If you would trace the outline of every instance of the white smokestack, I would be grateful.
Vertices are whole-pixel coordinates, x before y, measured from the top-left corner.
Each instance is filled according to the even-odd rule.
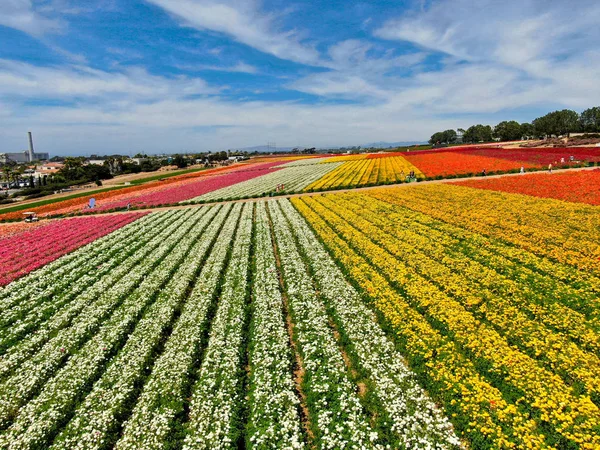
[[[32,134],[31,132],[28,132],[29,144],[29,162],[32,162],[34,159],[34,150]]]

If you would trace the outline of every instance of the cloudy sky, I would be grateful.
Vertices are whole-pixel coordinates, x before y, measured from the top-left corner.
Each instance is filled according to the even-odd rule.
[[[580,110],[600,104],[600,5],[597,0],[447,0],[439,1],[263,0],[0,0],[0,153],[25,149],[27,130],[33,130],[38,150],[63,155],[69,154],[203,151],[260,145],[275,141],[278,146],[317,146],[358,145],[376,141],[425,141],[434,131],[510,119],[528,121],[550,110],[566,108]]]

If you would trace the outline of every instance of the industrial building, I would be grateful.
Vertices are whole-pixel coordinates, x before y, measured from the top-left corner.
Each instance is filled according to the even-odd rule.
[[[28,131],[29,145],[29,150],[21,152],[13,153],[0,153],[0,162],[5,164],[10,162],[23,163],[27,163],[31,162],[35,160],[49,160],[49,153],[35,153],[33,143],[32,133]]]

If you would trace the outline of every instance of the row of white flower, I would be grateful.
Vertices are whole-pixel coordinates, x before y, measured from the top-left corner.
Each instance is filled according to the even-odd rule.
[[[191,377],[191,372],[199,357],[201,341],[210,325],[209,311],[218,291],[220,278],[226,264],[228,251],[235,232],[242,205],[237,203],[224,225],[185,305],[180,318],[167,342],[163,353],[157,360],[150,376],[134,408],[130,418],[124,425],[121,439],[117,443],[115,448],[119,450],[157,449],[163,448],[177,430],[177,418],[184,411],[186,390]]]
[[[55,285],[41,286],[45,280],[31,281],[29,289],[23,289],[32,293],[27,297],[22,299],[19,304],[0,313],[4,328],[0,336],[0,354],[23,337],[26,333],[30,332],[71,302],[81,293],[91,288],[99,280],[108,275],[112,276],[123,262],[125,257],[136,254],[139,250],[145,251],[151,239],[164,229],[172,219],[173,214],[160,213],[156,215],[156,219],[142,227],[133,227],[115,232],[115,240],[109,243],[112,247],[105,247],[105,243],[101,243],[100,247],[105,249],[103,253],[98,254],[90,247],[87,252],[82,252],[81,257],[66,266],[75,265],[69,273],[62,275],[56,274]],[[47,276],[46,280],[51,280],[52,276]]]
[[[328,315],[323,304],[318,300],[311,277],[297,249],[292,231],[276,202],[269,202],[269,209],[271,213],[289,304],[289,309],[294,325],[295,338],[302,357],[305,372],[303,386],[306,395],[311,424],[317,447],[325,449],[354,448],[359,449],[380,447],[376,442],[379,436],[371,427],[359,399],[356,386],[349,378],[343,358],[328,322]]]
[[[199,240],[194,243],[185,259],[159,294],[156,300],[146,311],[143,318],[136,324],[125,345],[111,361],[81,405],[76,411],[73,418],[55,441],[51,449],[101,449],[109,442],[117,440],[114,432],[118,429],[121,414],[129,410],[129,402],[135,398],[136,387],[143,379],[145,371],[152,365],[155,352],[173,320],[175,313],[185,303],[188,289],[198,273],[231,208],[231,204],[221,210]]]
[[[20,279],[14,281],[0,290],[0,327],[8,321],[4,314],[13,312],[13,307],[19,310],[24,307],[23,302],[30,302],[31,297],[46,297],[55,292],[59,292],[64,286],[86,273],[91,266],[88,261],[105,256],[109,252],[125,238],[134,236],[135,231],[159,219],[159,215],[147,215],[95,241],[67,254]],[[162,212],[161,216],[166,214]]]
[[[292,167],[322,164],[325,160],[330,158],[330,156],[322,156],[318,157],[310,158],[305,158],[285,163],[275,167],[287,168]]]
[[[272,448],[297,449],[305,447],[302,435],[299,413],[299,401],[295,393],[292,375],[291,352],[283,314],[283,305],[268,218],[264,201],[256,204],[255,237],[255,264],[253,277],[252,312],[249,341],[249,362],[250,372],[248,400],[247,448]]]
[[[329,172],[337,168],[341,163],[327,163],[329,164],[307,165],[286,168],[275,171],[262,176],[241,182],[234,185],[217,190],[192,199],[183,203],[198,201],[207,201],[221,199],[228,199],[245,198],[264,195],[270,192],[275,192],[278,185],[283,185],[283,190],[279,193],[291,193],[300,191]]]
[[[17,367],[33,355],[54,336],[60,336],[59,332],[65,328],[77,323],[77,317],[81,316],[86,317],[86,320],[93,319],[94,315],[107,309],[115,299],[111,296],[106,296],[108,290],[116,286],[125,294],[135,285],[144,274],[143,269],[147,270],[160,260],[155,250],[162,248],[164,253],[169,250],[165,245],[165,239],[187,222],[184,213],[178,215],[178,219],[152,239],[148,245],[132,256],[122,261],[117,265],[117,269],[107,274],[44,322],[34,331],[30,333],[7,350],[0,360],[0,377],[5,378]],[[56,344],[49,347],[49,352],[56,352]],[[121,259],[120,255],[115,255],[116,260]],[[135,267],[138,272],[131,272]],[[106,305],[106,301],[112,302]],[[137,277],[133,276],[137,273]]]
[[[236,445],[242,431],[240,422],[241,406],[243,402],[242,388],[243,372],[242,361],[245,326],[247,313],[246,296],[249,269],[253,214],[253,204],[245,204],[241,216],[237,235],[233,245],[231,260],[226,272],[218,307],[210,332],[210,338],[190,403],[189,420],[186,426],[187,434],[183,446],[184,450],[199,449],[230,449]]]
[[[0,438],[0,448],[16,449],[41,448],[58,430],[60,425],[72,411],[75,404],[86,392],[87,388],[102,372],[111,356],[117,352],[145,311],[149,308],[148,317],[152,316],[154,302],[160,289],[170,280],[177,269],[185,260],[194,243],[199,239],[218,208],[211,208],[208,214],[204,214],[198,226],[194,226],[196,220],[191,220],[191,227],[183,227],[184,232],[175,234],[177,244],[169,249],[168,254],[157,268],[146,276],[142,283],[137,287],[91,337],[44,386],[40,394],[23,407],[12,424]],[[112,295],[121,295],[117,289]]]
[[[200,220],[197,227],[193,218],[164,242],[148,260],[151,264],[144,263],[132,269],[128,276],[106,291],[97,302],[90,304],[70,327],[63,330],[45,344],[39,352],[19,366],[13,375],[0,385],[0,426],[5,426],[18,412],[18,417],[8,433],[0,437],[9,440],[21,435],[33,436],[24,431],[31,425],[35,428],[40,426],[36,413],[46,410],[51,413],[52,409],[46,407],[45,402],[51,402],[69,394],[78,393],[71,385],[65,390],[62,383],[88,382],[102,366],[106,359],[120,344],[147,305],[153,302],[155,292],[167,281],[174,270],[178,267],[191,245],[198,237],[214,215],[215,208],[210,208],[206,215],[196,211],[190,214]],[[43,392],[25,407],[19,410],[41,387]],[[41,385],[54,375],[46,385]],[[68,358],[66,365],[60,368]]]
[[[282,200],[278,202],[289,220],[308,263],[311,267],[321,295],[335,319],[336,324],[348,339],[358,364],[368,373],[374,393],[389,420],[389,426],[398,440],[393,447],[428,449],[446,449],[460,446],[460,441],[456,436],[451,425],[419,385],[415,375],[406,365],[402,357],[377,323],[375,315],[363,302],[359,294],[350,284],[346,282],[342,273],[300,215],[287,200]]]

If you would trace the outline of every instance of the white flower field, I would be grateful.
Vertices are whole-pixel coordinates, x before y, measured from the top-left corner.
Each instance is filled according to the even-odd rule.
[[[0,449],[226,449],[241,448],[280,449],[397,448],[448,449],[462,446],[446,416],[427,395],[359,292],[350,284],[299,212],[287,200],[230,204],[152,213],[0,289],[0,327]]]

